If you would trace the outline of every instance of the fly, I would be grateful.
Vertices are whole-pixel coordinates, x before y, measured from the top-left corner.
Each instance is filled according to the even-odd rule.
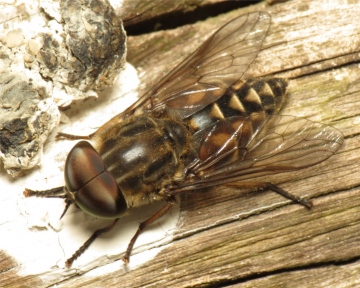
[[[136,239],[145,228],[168,212],[175,202],[174,196],[180,193],[226,184],[241,188],[270,189],[310,209],[311,202],[291,194],[272,183],[255,181],[251,178],[282,172],[296,170],[314,165],[330,157],[339,149],[343,141],[343,134],[335,128],[299,117],[277,115],[285,101],[287,80],[278,78],[256,79],[243,79],[244,74],[259,52],[270,25],[271,17],[267,12],[254,12],[236,18],[219,29],[194,52],[132,105],[99,128],[95,133],[87,136],[80,136],[58,133],[59,137],[70,139],[81,139],[68,154],[65,166],[65,186],[42,191],[24,189],[25,196],[59,197],[65,199],[64,215],[70,205],[75,204],[85,212],[96,217],[112,220],[109,225],[96,231],[65,263],[68,268],[98,236],[112,229],[118,220],[129,208],[142,206],[155,201],[165,201],[165,206],[140,224],[125,253],[123,261],[128,262]]]

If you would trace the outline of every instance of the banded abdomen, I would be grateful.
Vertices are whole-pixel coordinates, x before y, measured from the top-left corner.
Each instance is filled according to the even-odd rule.
[[[245,81],[241,80],[236,81],[232,86],[230,86],[222,97],[186,119],[188,125],[193,132],[196,132],[220,120],[234,116],[246,116],[256,113],[259,122],[266,115],[278,113],[285,101],[285,93],[288,82],[284,79],[278,78],[271,78],[269,79],[249,79]]]

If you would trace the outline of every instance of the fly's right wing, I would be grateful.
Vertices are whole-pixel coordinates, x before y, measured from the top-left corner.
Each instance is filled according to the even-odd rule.
[[[334,127],[314,122],[304,118],[281,115],[267,115],[264,121],[259,122],[255,127],[253,125],[256,115],[245,117],[238,116],[227,118],[202,131],[197,132],[194,136],[197,152],[197,160],[188,171],[189,177],[175,187],[172,191],[188,190],[246,180],[256,177],[277,173],[305,168],[321,162],[333,155],[341,147],[344,138],[342,133]]]

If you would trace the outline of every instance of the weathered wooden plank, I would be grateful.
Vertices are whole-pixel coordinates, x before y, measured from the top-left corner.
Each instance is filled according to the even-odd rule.
[[[357,244],[359,240],[359,200],[354,202],[354,196],[358,195],[359,189],[327,197],[322,197],[313,202],[317,206],[311,213],[297,206],[285,207],[240,221],[236,220],[175,241],[169,247],[158,254],[154,262],[139,269],[121,276],[121,279],[131,287],[150,287],[167,284],[173,287],[189,287],[200,285],[218,284],[245,280],[292,269],[306,270],[307,266],[351,260],[360,253],[360,249]],[[118,275],[114,274],[104,280],[107,285],[115,284]],[[354,281],[359,278],[355,275],[347,281]],[[89,285],[91,280],[84,282]],[[349,213],[354,216],[349,218]]]
[[[356,260],[360,252],[358,244],[360,239],[359,232],[360,227],[359,210],[359,189],[354,189],[350,191],[319,198],[313,202],[316,206],[311,213],[297,206],[285,207],[240,221],[235,220],[175,241],[165,250],[159,253],[153,262],[129,273],[114,273],[102,280],[103,285],[116,285],[120,279],[130,287],[150,287],[170,285],[172,287],[188,287],[231,283],[236,281],[245,282],[250,287],[264,277],[283,275],[287,270],[298,274],[297,278],[305,278],[308,270],[315,266],[322,267],[331,267],[335,264],[341,268],[335,276],[328,274],[318,278],[314,276],[306,283],[323,287],[328,283],[338,284],[347,282],[354,284],[358,282],[358,265],[354,264],[352,274],[346,268],[349,262]],[[85,278],[80,280],[83,286],[96,287],[97,283],[96,278]],[[74,280],[66,284],[76,287],[78,281]],[[301,287],[301,281],[298,286],[296,282],[290,281],[293,286]],[[332,273],[332,268],[327,271]]]
[[[349,264],[329,263],[323,266],[299,270],[297,271],[289,271],[279,272],[275,274],[262,277],[260,275],[258,279],[246,282],[242,284],[237,284],[226,286],[229,287],[240,287],[244,288],[249,287],[307,287],[313,283],[317,283],[317,287],[355,287],[359,285],[359,262],[354,262]],[[329,275],[333,275],[333,277],[329,277]]]
[[[179,12],[187,12],[192,10],[199,6],[203,2],[208,2],[203,0],[182,0],[180,1],[162,0],[153,1],[149,0],[123,0],[121,6],[117,11],[118,15],[123,19],[126,25],[131,25],[163,16],[167,14]]]
[[[323,163],[301,171],[279,174],[266,178],[292,193],[313,199],[314,207],[311,212],[269,191],[258,192],[240,191],[223,187],[184,195],[181,204],[181,214],[174,240],[151,261],[132,271],[124,271],[121,261],[114,262],[120,269],[105,276],[81,276],[65,271],[61,279],[49,281],[45,280],[52,272],[42,276],[42,281],[37,275],[14,279],[15,264],[10,265],[11,270],[7,270],[8,261],[1,268],[3,278],[9,286],[43,286],[57,284],[61,287],[97,287],[101,286],[134,287],[171,287],[218,286],[231,284],[235,287],[278,286],[302,287],[306,285],[314,287],[345,286],[351,287],[359,283],[360,240],[359,151],[360,72],[359,62],[360,46],[360,22],[356,21],[360,11],[360,1],[299,1],[295,0],[269,8],[263,3],[194,25],[157,33],[147,36],[130,37],[129,60],[146,73],[142,78],[144,86],[149,85],[203,41],[211,32],[230,19],[247,12],[257,10],[269,11],[273,18],[269,34],[265,40],[264,47],[248,73],[257,76],[275,74],[291,78],[288,93],[288,100],[282,114],[296,115],[335,126],[345,134],[345,143],[338,153]]]
[[[159,286],[188,287],[240,283],[234,287],[275,286],[300,287],[304,285],[322,287],[339,285],[350,286],[358,283],[360,249],[359,188],[360,178],[358,174],[359,153],[358,98],[360,94],[359,75],[359,24],[354,20],[359,10],[358,2],[337,1],[334,7],[329,2],[305,1],[293,1],[276,6],[272,11],[273,23],[264,44],[264,50],[260,52],[249,74],[258,75],[277,74],[293,78],[290,82],[287,104],[282,113],[310,118],[315,121],[328,123],[342,130],[346,139],[345,144],[337,154],[327,161],[306,170],[275,175],[267,179],[296,194],[313,199],[314,208],[310,211],[295,205],[289,205],[289,201],[268,191],[261,192],[236,191],[224,187],[197,193],[188,193],[182,200],[182,212],[175,240],[151,262],[134,271],[125,274],[118,272],[110,275],[104,280],[106,285],[115,285],[120,281],[131,287],[152,287]],[[146,71],[146,67],[152,67],[153,74],[143,76],[146,83],[172,59],[178,60],[170,55],[194,44],[194,40],[188,41],[183,36],[189,32],[186,27],[167,34],[176,48],[162,44],[158,47],[165,52],[154,57],[137,57],[143,51],[135,50],[134,61]],[[97,278],[65,282],[67,284],[96,286]],[[147,39],[142,44],[145,48]]]

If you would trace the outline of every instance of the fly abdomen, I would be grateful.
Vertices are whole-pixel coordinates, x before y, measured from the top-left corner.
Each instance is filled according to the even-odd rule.
[[[234,83],[228,90],[229,94],[234,93],[238,97],[241,102],[241,108],[239,105],[238,110],[245,113],[245,115],[249,115],[253,113],[258,113],[263,111],[267,114],[277,114],[282,107],[285,101],[285,94],[288,83],[287,80],[280,78],[270,78],[268,79],[249,79],[245,82],[241,80]],[[220,101],[223,97],[219,99]]]
[[[266,115],[269,114],[276,114],[282,107],[285,101],[285,96],[286,88],[288,83],[287,80],[279,78],[270,78],[268,79],[249,79],[245,81],[241,80],[236,81],[232,86],[230,86],[221,98],[205,107],[205,108],[194,114],[187,119],[189,127],[195,132],[204,128],[222,119],[234,116],[246,116],[255,113]]]

